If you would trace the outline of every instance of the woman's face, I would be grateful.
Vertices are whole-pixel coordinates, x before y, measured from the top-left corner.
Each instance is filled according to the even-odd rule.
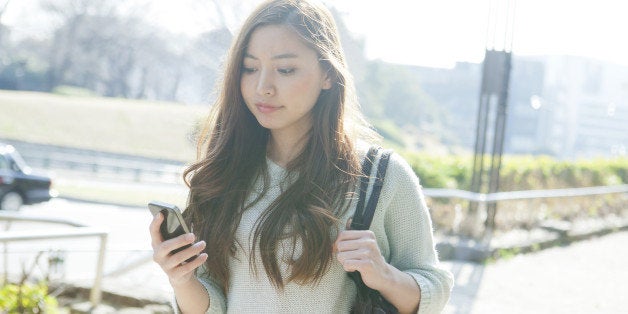
[[[276,25],[258,27],[251,35],[243,61],[241,81],[241,92],[248,108],[262,126],[271,130],[272,135],[294,136],[299,137],[309,130],[312,124],[310,112],[317,100],[322,89],[329,89],[332,84],[320,65],[316,51],[306,46],[294,31],[284,26]]]

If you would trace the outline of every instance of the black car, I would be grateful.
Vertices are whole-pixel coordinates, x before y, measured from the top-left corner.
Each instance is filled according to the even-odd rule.
[[[50,177],[32,174],[32,170],[24,161],[20,155],[13,146],[0,143],[0,209],[5,210],[18,210],[22,205],[39,203],[48,201],[55,195],[55,191],[51,189],[52,182]]]

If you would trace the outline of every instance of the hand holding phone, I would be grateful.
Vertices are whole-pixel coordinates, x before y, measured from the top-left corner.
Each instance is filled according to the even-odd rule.
[[[174,205],[157,201],[151,201],[148,205],[149,209],[154,216],[161,212],[164,217],[164,221],[160,224],[160,232],[164,240],[168,240],[190,232],[182,216],[179,208]],[[188,244],[171,251],[172,255],[191,246],[193,244]],[[185,261],[187,262],[191,261],[198,256],[194,256]]]

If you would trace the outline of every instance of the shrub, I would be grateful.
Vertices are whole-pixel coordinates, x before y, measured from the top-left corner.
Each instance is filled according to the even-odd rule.
[[[505,191],[570,188],[609,185],[628,184],[628,158],[602,159],[594,159],[570,161],[556,160],[548,156],[507,156],[503,158],[500,173],[500,190]],[[404,152],[402,154],[419,177],[423,186],[427,188],[451,188],[468,190],[471,182],[473,160],[471,156],[446,155],[438,156],[413,152]]]
[[[500,175],[500,191],[507,191],[572,188],[608,185],[628,184],[628,158],[578,160],[572,161],[556,160],[548,156],[508,156],[503,157]],[[530,229],[539,225],[543,220],[552,219],[572,221],[628,215],[628,198],[622,194],[608,194],[610,195],[503,201],[498,203],[498,210],[495,219],[497,229],[506,230],[517,228]],[[426,188],[449,188],[469,190],[473,160],[472,156],[454,156],[450,155],[436,156],[420,153],[402,153],[421,181],[422,186]],[[468,201],[457,199],[432,199],[428,197],[428,202],[436,230],[448,233],[455,233],[457,229],[456,223],[469,218]]]
[[[420,179],[422,186],[428,188],[442,188],[467,189],[470,183],[471,173],[471,158],[464,156],[436,156],[419,153],[403,153],[404,156],[414,171]]]
[[[0,290],[0,309],[9,313],[59,313],[57,300],[52,296],[48,295],[48,287],[46,282],[43,281],[37,284],[24,283],[20,284],[5,284]]]

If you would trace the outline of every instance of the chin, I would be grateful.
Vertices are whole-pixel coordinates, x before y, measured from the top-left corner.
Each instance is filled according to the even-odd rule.
[[[273,121],[268,121],[263,119],[259,119],[259,117],[257,120],[260,125],[264,128],[271,130],[278,128],[278,126],[277,124],[272,122]]]

